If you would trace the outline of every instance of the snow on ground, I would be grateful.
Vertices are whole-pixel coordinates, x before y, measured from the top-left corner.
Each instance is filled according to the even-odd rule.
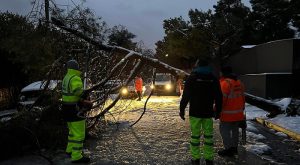
[[[253,127],[253,124],[249,121],[247,121],[247,130],[253,132],[257,132],[258,131],[254,125]]]
[[[274,133],[278,136],[284,137],[288,137],[285,133],[279,132]]]
[[[258,132],[257,128],[248,120],[253,120],[258,117],[261,118],[268,118],[265,116],[269,113],[259,108],[249,104],[246,104],[245,110],[246,112],[247,126],[247,142],[250,142],[250,144],[248,143],[245,147],[246,150],[255,154],[261,155],[270,153],[271,149],[269,146],[261,142],[256,142],[260,140],[266,139],[266,137],[262,135],[257,133]]]
[[[164,96],[164,97],[154,96],[149,99],[146,112],[141,121],[132,127],[128,126],[139,118],[142,113],[146,97],[141,101],[123,99],[112,109],[111,114],[105,116],[108,127],[103,126],[103,130],[97,134],[97,138],[91,138],[86,140],[84,153],[93,159],[91,164],[101,164],[105,165],[116,164],[129,164],[138,165],[142,164],[157,165],[171,164],[178,165],[190,164],[191,156],[189,150],[190,132],[188,110],[186,113],[186,121],[181,120],[179,116],[179,97]],[[266,144],[254,145],[249,145],[248,149],[254,152],[249,152],[242,147],[239,147],[239,153],[237,158],[229,159],[219,157],[216,152],[223,149],[222,139],[219,132],[219,121],[214,119],[214,134],[215,164],[250,164],[267,164],[269,161],[259,158],[255,153],[259,151],[267,151]],[[70,159],[64,155],[64,150],[50,155],[54,164],[61,165],[70,164]],[[16,164],[16,159],[7,161],[7,164]],[[256,138],[262,138],[262,136],[249,133]],[[36,162],[33,164],[42,165],[47,164],[44,162],[38,163]],[[256,144],[255,140],[250,144]],[[27,162],[31,162],[29,159]]]
[[[287,116],[284,115],[286,114],[281,114],[274,118],[266,120],[269,121],[280,126],[296,133],[300,134],[300,116],[293,117]]]
[[[257,117],[264,118],[266,118],[266,115],[269,113],[259,108],[249,104],[246,104],[245,110],[246,112],[246,116],[247,120],[253,120]]]
[[[266,137],[262,136],[264,135],[254,133],[252,132],[248,132],[247,130],[247,136],[250,136],[248,137],[256,140],[266,139]]]
[[[286,114],[277,115],[276,117],[269,119],[265,116],[269,113],[257,107],[256,107],[249,104],[246,104],[246,116],[247,120],[252,120],[256,118],[257,117],[263,118],[267,121],[271,122],[282,127],[294,132],[300,134],[300,116],[292,117],[284,115]],[[284,109],[286,109],[291,100],[290,98],[285,98],[275,103],[279,105]]]
[[[283,111],[285,111],[288,106],[291,102],[292,99],[290,98],[284,98],[279,101],[275,102],[276,104],[280,106]]]
[[[259,155],[267,154],[271,152],[272,149],[267,145],[263,143],[258,143],[254,144],[246,145],[246,149],[249,151]]]

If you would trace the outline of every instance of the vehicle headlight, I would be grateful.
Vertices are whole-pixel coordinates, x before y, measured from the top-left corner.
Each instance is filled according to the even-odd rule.
[[[149,87],[152,89],[156,88],[155,87],[153,84]]]
[[[124,87],[121,91],[121,94],[124,95],[128,94],[128,90],[125,88]]]
[[[170,90],[171,89],[171,85],[169,84],[168,83],[165,87],[166,90]]]

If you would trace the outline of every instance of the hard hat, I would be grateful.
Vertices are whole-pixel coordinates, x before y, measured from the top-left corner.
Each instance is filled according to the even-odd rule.
[[[79,70],[79,65],[77,61],[75,60],[69,60],[67,63],[67,68],[70,69]]]

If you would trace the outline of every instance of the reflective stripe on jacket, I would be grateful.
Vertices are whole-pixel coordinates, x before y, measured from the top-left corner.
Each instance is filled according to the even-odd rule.
[[[245,96],[244,98],[244,87],[241,81],[228,78],[222,78],[220,81],[221,88],[223,96],[223,103],[221,115],[220,120],[226,122],[239,121],[244,120]]]
[[[136,91],[142,91],[142,90],[143,86],[142,88],[143,84],[142,78],[136,78],[135,81],[135,87]]]
[[[78,102],[83,92],[83,85],[82,81],[80,77],[81,72],[77,70],[72,69],[68,69],[68,71],[63,80],[62,85],[62,100],[64,104],[74,104]]]

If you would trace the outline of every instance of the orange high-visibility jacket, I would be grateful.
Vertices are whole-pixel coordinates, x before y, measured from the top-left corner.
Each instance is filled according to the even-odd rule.
[[[241,121],[245,119],[244,112],[245,105],[244,86],[240,80],[236,80],[228,78],[221,78],[220,80],[220,84],[223,96],[223,101],[222,110],[220,118],[220,121],[226,122]]]
[[[142,91],[143,86],[143,82],[142,78],[139,77],[135,79],[135,87],[136,91]]]

